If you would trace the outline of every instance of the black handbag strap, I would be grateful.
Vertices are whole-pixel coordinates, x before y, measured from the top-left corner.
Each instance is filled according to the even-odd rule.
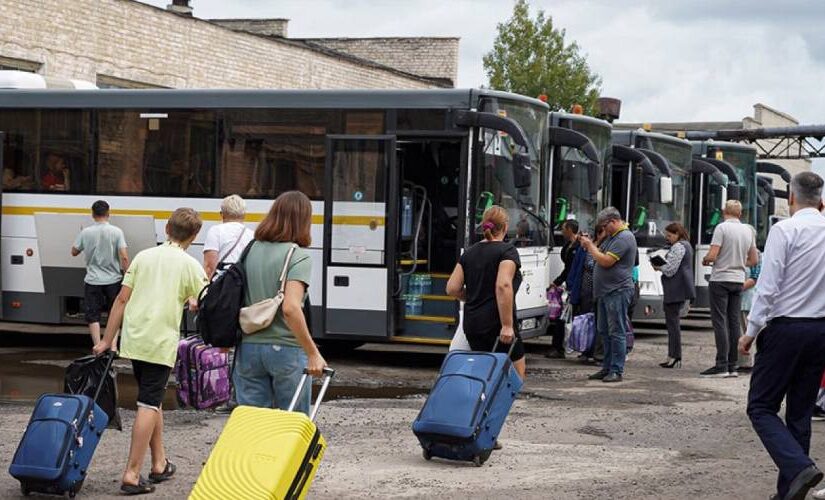
[[[110,369],[116,356],[115,352],[110,350],[106,353],[107,359],[105,370],[103,372],[103,376],[97,386],[93,397],[93,401],[96,402],[99,396],[107,378]]]
[[[222,257],[218,259],[219,261],[216,267],[219,268],[223,265],[225,260],[237,247],[240,243],[243,238],[243,236],[247,233],[248,229],[244,226],[241,232],[232,246]]]

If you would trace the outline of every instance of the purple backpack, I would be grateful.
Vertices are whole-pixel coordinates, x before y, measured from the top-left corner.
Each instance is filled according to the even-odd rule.
[[[563,308],[562,292],[560,288],[556,287],[552,287],[547,290],[548,310],[548,316],[550,320],[558,320],[561,316]]]
[[[229,355],[221,349],[212,347],[204,343],[200,337],[194,336],[180,340],[178,348],[178,357],[175,369],[175,373],[177,381],[177,398],[181,407],[192,407],[196,409],[206,409],[215,407],[227,402],[230,397],[230,378]]]
[[[572,322],[572,329],[568,343],[568,347],[578,352],[587,352],[591,347],[595,337],[595,317],[593,313],[587,313],[573,317]]]

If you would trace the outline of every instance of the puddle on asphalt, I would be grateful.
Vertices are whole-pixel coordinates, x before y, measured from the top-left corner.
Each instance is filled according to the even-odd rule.
[[[45,393],[63,393],[63,380],[65,367],[70,361],[86,354],[84,351],[77,352],[20,352],[0,355],[0,402],[32,402]],[[426,389],[410,387],[369,387],[346,385],[336,385],[332,382],[326,394],[325,401],[340,399],[393,399],[426,394]],[[118,377],[118,403],[121,408],[135,409],[136,404],[137,388],[132,372],[119,372]],[[176,400],[174,383],[170,383],[163,404],[164,409],[176,409],[178,405]],[[314,398],[319,386],[313,386]]]

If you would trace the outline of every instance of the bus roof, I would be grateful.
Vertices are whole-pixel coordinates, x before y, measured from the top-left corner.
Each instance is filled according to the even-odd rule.
[[[604,120],[590,116],[557,111],[551,113],[551,126],[557,126],[560,120],[567,120],[583,122],[611,129],[613,128],[612,124]]]
[[[0,108],[112,108],[131,109],[138,108],[171,109],[196,108],[200,109],[235,108],[384,109],[394,108],[416,109],[453,108],[470,109],[476,107],[480,98],[491,97],[517,101],[550,109],[545,102],[516,94],[482,89],[385,90],[360,89],[356,90],[271,90],[249,89],[102,89],[93,90],[0,90]]]
[[[615,144],[619,144],[629,146],[635,146],[635,139],[637,136],[648,137],[660,141],[683,146],[688,150],[692,145],[686,140],[670,135],[646,131],[642,129],[636,129],[634,130],[614,130],[612,137],[612,142]]]

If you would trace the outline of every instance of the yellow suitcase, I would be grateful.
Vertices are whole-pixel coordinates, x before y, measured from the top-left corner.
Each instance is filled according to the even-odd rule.
[[[324,372],[323,382],[317,398],[308,417],[302,413],[292,411],[308,377],[304,373],[288,411],[241,406],[234,409],[211,453],[190,495],[190,500],[255,500],[260,499],[283,500],[296,500],[305,498],[324,453],[326,442],[313,422],[335,370],[327,368]]]

